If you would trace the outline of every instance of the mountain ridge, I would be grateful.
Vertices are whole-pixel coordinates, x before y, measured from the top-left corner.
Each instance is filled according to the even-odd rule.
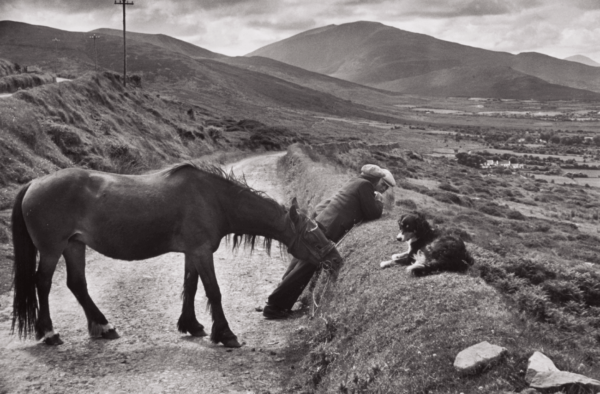
[[[405,31],[376,22],[361,21],[310,30],[258,49],[246,55],[266,57],[334,77],[382,89],[413,94],[428,94],[434,86],[424,80],[422,89],[409,82],[417,77],[458,67],[480,67],[482,74],[499,66],[505,66],[539,80],[533,92],[513,92],[520,96],[527,94],[534,97],[547,97],[550,91],[561,95],[555,99],[568,99],[577,98],[596,99],[600,89],[600,70],[537,53],[524,53],[516,55],[505,52],[496,52],[438,39],[427,35]],[[486,96],[497,97],[498,91],[487,89]],[[451,83],[446,90],[452,95]],[[565,88],[559,89],[553,85],[561,85]]]

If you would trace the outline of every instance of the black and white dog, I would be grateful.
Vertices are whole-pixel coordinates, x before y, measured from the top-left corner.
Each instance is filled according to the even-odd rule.
[[[400,230],[396,240],[407,243],[408,247],[406,252],[392,255],[392,260],[380,262],[381,269],[397,265],[407,265],[407,271],[415,275],[425,275],[438,271],[451,271],[458,272],[465,271],[475,262],[467,250],[464,241],[456,236],[440,230],[432,229],[423,215],[418,212],[402,215],[398,222]]]

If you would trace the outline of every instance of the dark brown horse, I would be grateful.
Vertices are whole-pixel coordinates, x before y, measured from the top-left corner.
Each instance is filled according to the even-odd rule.
[[[272,238],[285,244],[292,255],[316,264],[326,260],[339,262],[341,258],[334,246],[308,217],[300,212],[295,198],[289,210],[216,166],[201,166],[185,163],[149,175],[119,175],[80,169],[67,169],[33,180],[19,191],[13,207],[12,224],[14,251],[14,296],[12,330],[18,325],[19,338],[34,335],[52,346],[63,343],[52,326],[48,299],[54,272],[61,254],[66,259],[67,285],[82,306],[86,315],[90,336],[111,339],[120,337],[88,295],[85,274],[85,245],[111,258],[126,260],[142,260],[170,252],[185,253],[185,265],[182,312],[178,322],[178,331],[200,337],[206,335],[204,328],[196,319],[194,302],[199,276],[204,286],[213,321],[211,340],[227,347],[241,347],[236,337],[230,329],[222,308],[220,291],[215,274],[213,256],[224,236],[234,234],[234,249],[243,241],[254,246],[257,236],[262,236],[269,251]],[[37,252],[40,256],[36,272]]]

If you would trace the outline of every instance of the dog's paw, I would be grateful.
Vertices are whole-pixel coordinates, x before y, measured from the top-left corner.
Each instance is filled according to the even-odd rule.
[[[384,261],[380,263],[380,268],[382,268],[382,269],[390,267],[396,265],[396,264],[394,260],[390,260],[388,261]]]
[[[416,273],[422,270],[425,269],[425,264],[417,261],[408,267],[406,269],[407,272],[411,274],[418,274]]]
[[[405,252],[403,253],[393,254],[391,257],[392,260],[400,260],[409,254],[407,253],[409,252]]]

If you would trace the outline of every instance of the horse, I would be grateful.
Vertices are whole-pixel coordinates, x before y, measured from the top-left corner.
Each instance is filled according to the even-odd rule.
[[[243,177],[239,179],[217,166],[186,162],[152,173],[140,175],[122,175],[76,168],[67,168],[31,181],[20,189],[15,198],[11,221],[14,251],[14,295],[11,333],[18,326],[19,339],[34,336],[48,345],[59,345],[64,342],[53,328],[48,300],[54,271],[62,254],[66,263],[67,285],[85,311],[90,336],[111,339],[120,338],[116,329],[96,306],[88,293],[85,272],[86,245],[105,256],[128,261],[148,259],[169,252],[181,252],[185,257],[182,312],[177,323],[178,331],[198,338],[208,335],[195,316],[194,299],[200,277],[207,296],[207,306],[213,321],[210,339],[227,347],[242,346],[230,328],[222,308],[221,295],[214,269],[213,254],[218,248],[222,239],[233,236],[233,249],[243,244],[254,247],[257,236],[263,237],[266,251],[270,252],[271,242],[275,240],[287,246],[288,253],[317,265],[324,262],[341,264],[341,258],[334,244],[326,238],[316,223],[300,210],[295,197],[288,209],[263,193],[248,186]]]

